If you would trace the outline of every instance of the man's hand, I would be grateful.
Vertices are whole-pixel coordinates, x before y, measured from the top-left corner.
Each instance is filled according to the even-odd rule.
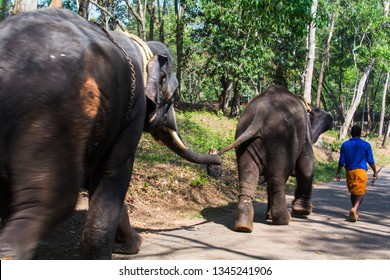
[[[373,179],[372,179],[371,183],[373,186],[375,182],[378,178],[378,173],[381,171],[382,167],[377,171],[375,170],[373,175]]]
[[[339,182],[340,182],[341,177],[340,174],[343,167],[344,166],[340,166],[339,164],[337,171],[336,172],[336,181]]]

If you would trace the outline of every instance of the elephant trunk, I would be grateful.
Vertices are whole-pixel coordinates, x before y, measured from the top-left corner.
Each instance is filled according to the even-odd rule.
[[[176,131],[170,130],[160,136],[160,141],[171,150],[184,159],[197,164],[214,165],[218,165],[222,164],[222,160],[220,156],[212,154],[200,154],[190,149],[185,145]]]
[[[152,128],[150,132],[156,141],[163,144],[178,155],[186,160],[197,164],[214,165],[219,165],[223,162],[219,155],[211,154],[200,154],[188,148],[183,142],[177,131],[178,131],[176,122],[175,113],[173,108],[172,103],[167,103],[161,111],[157,111],[155,114],[156,117],[152,117],[153,120],[149,129]]]

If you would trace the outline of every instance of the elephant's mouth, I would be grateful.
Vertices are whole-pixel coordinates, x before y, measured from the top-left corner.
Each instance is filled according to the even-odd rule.
[[[176,144],[179,148],[183,150],[187,150],[188,149],[187,145],[183,142],[176,129],[163,125],[163,126],[162,130],[165,135],[165,133],[169,134],[172,139],[172,142]],[[161,139],[163,137],[161,132],[151,132],[152,135],[155,141],[161,145],[165,145]],[[157,117],[157,113],[155,113],[151,115],[150,120],[149,122],[154,126],[156,125],[152,123],[155,121]]]

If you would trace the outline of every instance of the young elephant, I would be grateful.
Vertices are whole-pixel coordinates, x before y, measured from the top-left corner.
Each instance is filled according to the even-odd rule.
[[[190,150],[181,140],[177,130],[173,106],[173,99],[178,83],[173,71],[173,59],[167,47],[159,42],[136,42],[124,34],[105,31],[68,10],[52,9],[41,9],[7,18],[0,26],[0,214],[3,227],[0,236],[0,258],[32,259],[39,241],[59,223],[73,212],[81,186],[87,188],[89,193],[89,209],[81,244],[83,258],[94,259],[110,259],[112,252],[132,254],[139,252],[141,239],[136,231],[131,227],[124,202],[132,172],[136,148],[140,139],[142,131],[148,132],[157,140],[185,159],[199,164],[221,164],[220,156],[213,155],[202,155]]]
[[[252,100],[243,111],[237,126],[235,142],[221,150],[220,155],[231,149],[236,148],[239,177],[240,195],[234,228],[236,231],[247,232],[252,232],[254,213],[252,201],[260,176],[264,176],[267,185],[268,199],[268,211],[267,216],[271,218],[274,224],[281,225],[287,225],[291,219],[287,206],[285,195],[285,185],[289,176],[295,173],[297,181],[297,186],[293,203],[293,213],[299,215],[310,215],[312,208],[310,201],[312,189],[314,162],[314,157],[312,145],[317,140],[321,133],[331,129],[333,120],[330,114],[322,110],[310,107],[299,98],[283,87],[274,85]]]

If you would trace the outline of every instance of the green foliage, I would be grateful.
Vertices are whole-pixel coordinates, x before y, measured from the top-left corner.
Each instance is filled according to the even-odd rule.
[[[316,161],[315,166],[314,179],[314,183],[323,182],[328,182],[334,180],[338,166],[338,161],[334,160],[333,161],[327,162]]]
[[[207,177],[205,176],[198,176],[200,177],[196,177],[192,179],[190,183],[191,187],[198,188],[208,184],[209,181]]]
[[[217,1],[201,0],[193,13],[198,24],[191,27],[191,36],[198,46],[199,58],[203,60],[200,80],[204,82],[202,88],[209,88],[210,83],[214,86],[222,81],[230,81],[237,84],[240,94],[252,97],[256,89],[260,90],[275,81],[292,88],[296,87],[299,80],[299,73],[296,69],[297,66],[301,67],[304,63],[304,37],[306,33],[306,24],[309,20],[310,1]],[[221,93],[220,85],[216,90],[207,90],[206,96],[217,98]],[[202,77],[214,77],[214,79],[206,79]]]
[[[10,14],[11,8],[13,4],[12,1],[8,0],[9,1],[4,0],[0,0],[0,21],[2,20]]]
[[[335,14],[336,18],[334,32],[330,46],[330,55],[325,72],[325,81],[323,85],[323,99],[328,110],[333,111],[333,115],[336,121],[342,123],[354,99],[358,83],[371,59],[375,58],[374,67],[369,76],[365,87],[362,101],[357,110],[359,111],[366,110],[379,114],[381,110],[381,105],[384,82],[384,73],[389,72],[390,58],[390,30],[389,19],[385,17],[384,1],[375,0],[341,1],[319,0],[319,15],[326,24],[319,25],[318,32],[317,46],[321,56],[326,43],[329,31],[330,15]],[[368,134],[373,132],[368,122],[362,125]],[[319,69],[322,61],[321,59],[317,59],[315,68]],[[390,101],[387,97],[387,105]]]
[[[181,114],[177,114],[177,119],[179,124],[182,137],[184,138],[187,143],[197,151],[206,152],[211,148],[219,149],[233,142],[234,140],[234,130],[227,130],[227,127],[235,127],[236,121],[223,118],[208,112],[185,112]],[[219,127],[212,126],[217,122],[226,122],[226,125],[222,125]]]

